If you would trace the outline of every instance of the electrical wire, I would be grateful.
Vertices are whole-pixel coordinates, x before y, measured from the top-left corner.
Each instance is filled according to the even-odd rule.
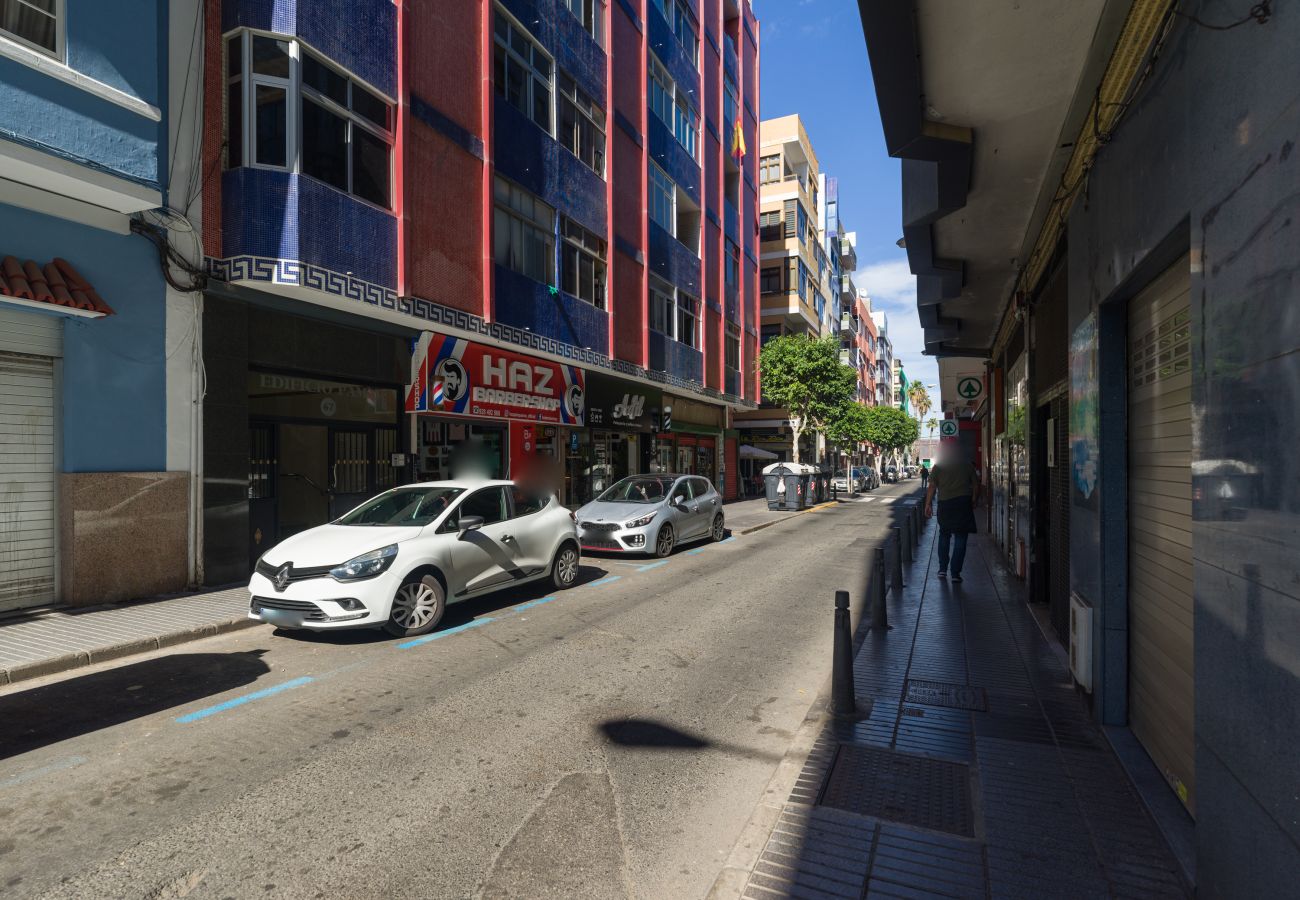
[[[1272,15],[1271,0],[1262,0],[1251,7],[1245,16],[1231,23],[1222,25],[1206,22],[1194,15],[1175,8],[1172,13],[1188,20],[1197,26],[1205,29],[1217,31],[1228,31],[1252,22],[1262,25],[1267,23]]]

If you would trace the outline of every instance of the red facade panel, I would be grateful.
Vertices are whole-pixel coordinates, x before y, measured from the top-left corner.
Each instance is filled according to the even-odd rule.
[[[206,7],[203,105],[206,113],[203,117],[201,142],[203,163],[202,172],[206,175],[224,167],[225,117],[225,81],[223,69],[224,51],[221,36],[221,4],[211,4]],[[220,177],[205,178],[201,188],[203,200],[201,230],[205,254],[214,258],[222,258],[221,221],[222,194]]]
[[[480,31],[483,0],[437,0],[436,3],[410,4],[406,12],[411,50],[407,79],[411,93],[434,106],[438,111],[472,134],[481,138],[480,97],[485,85],[481,82],[482,60],[482,43]]]
[[[615,250],[611,297],[619,309],[614,322],[614,353],[616,358],[636,364],[642,362],[644,332],[647,326],[644,314],[644,305],[641,301],[643,284],[643,267]]]
[[[409,130],[405,155],[408,172],[406,206],[409,219],[409,282],[411,294],[478,315],[483,315],[484,297],[481,260],[485,237],[480,204],[480,191],[483,163],[458,145],[417,120]],[[426,177],[429,172],[439,173],[437,178]]]

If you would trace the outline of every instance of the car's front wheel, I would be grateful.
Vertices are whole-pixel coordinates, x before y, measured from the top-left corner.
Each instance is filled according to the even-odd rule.
[[[711,531],[711,537],[714,542],[721,542],[726,536],[725,524],[723,515],[719,514],[714,519]]]
[[[578,577],[580,559],[578,550],[572,543],[566,543],[558,550],[552,565],[552,580],[555,588],[562,590],[573,587]]]
[[[389,620],[383,627],[390,634],[397,637],[413,637],[433,631],[443,616],[446,608],[446,595],[442,584],[431,574],[410,576],[398,589],[394,597]]]
[[[659,558],[664,558],[669,556],[673,551],[675,544],[675,535],[672,525],[668,524],[664,524],[658,533],[655,545],[655,556]]]

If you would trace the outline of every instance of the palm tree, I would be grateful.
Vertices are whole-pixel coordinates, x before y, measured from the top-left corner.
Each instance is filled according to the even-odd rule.
[[[932,440],[934,430],[939,426],[939,422],[937,418],[931,417],[925,423],[929,433],[929,436]]]
[[[919,420],[923,420],[932,407],[932,403],[925,385],[918,381],[913,381],[908,388],[908,399],[911,405],[916,411]]]

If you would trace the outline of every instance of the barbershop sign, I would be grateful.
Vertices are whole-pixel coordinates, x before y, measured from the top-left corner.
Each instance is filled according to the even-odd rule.
[[[586,391],[584,373],[578,368],[507,351],[459,338],[425,333],[413,345],[411,384],[407,387],[405,408],[407,412],[445,413],[483,418],[505,419],[581,426],[584,422]]]

